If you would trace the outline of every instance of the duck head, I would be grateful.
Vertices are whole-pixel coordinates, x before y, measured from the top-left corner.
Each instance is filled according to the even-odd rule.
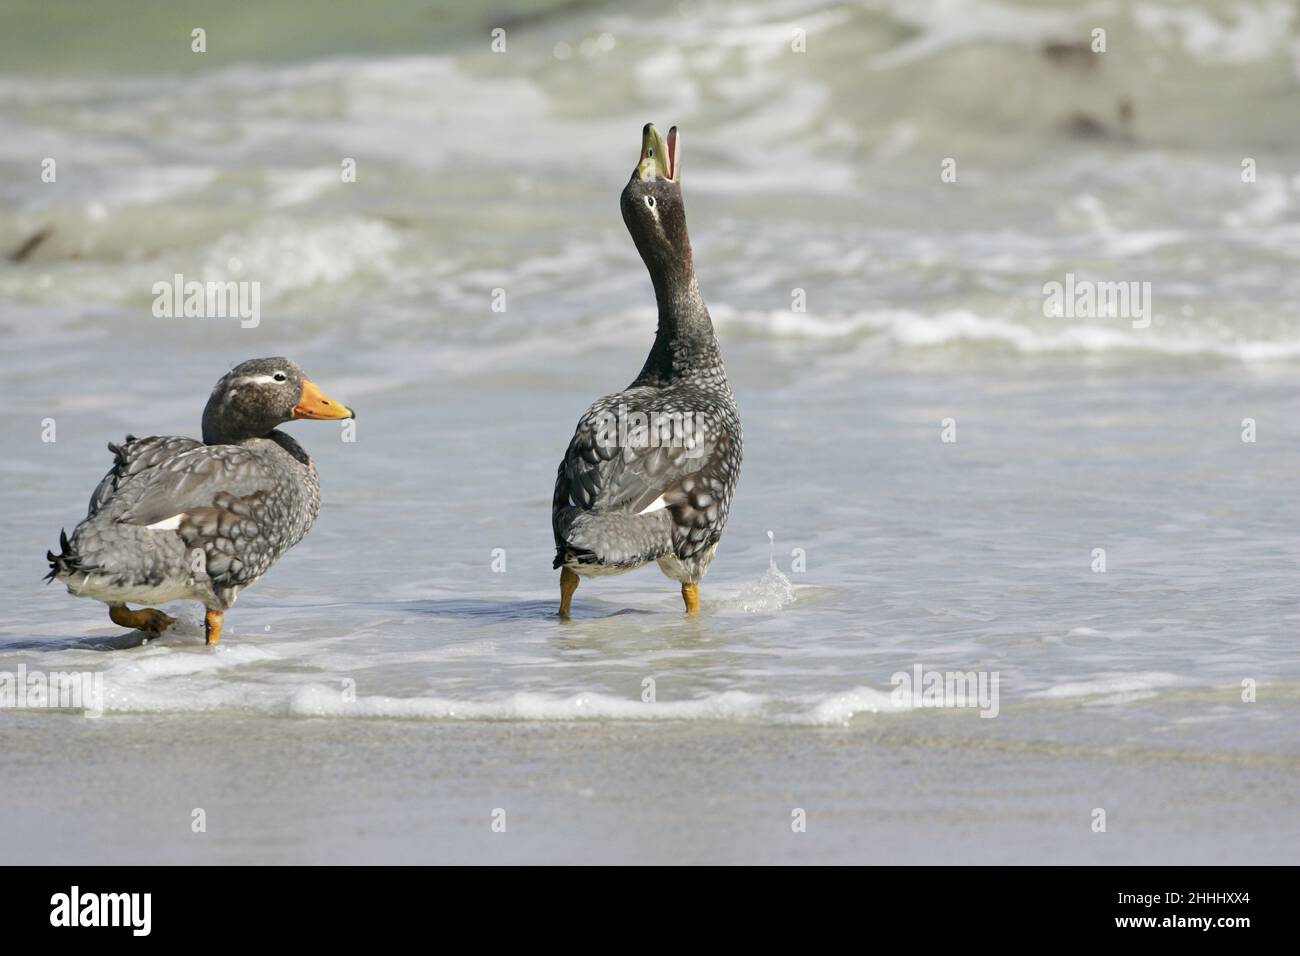
[[[245,361],[232,369],[214,387],[203,414],[203,439],[206,444],[227,444],[267,435],[279,425],[294,419],[337,420],[355,417],[351,409],[325,395],[295,363],[282,356]]]
[[[643,128],[640,158],[621,197],[621,209],[624,220],[642,258],[656,283],[666,278],[670,282],[688,278],[692,272],[692,251],[686,224],[679,174],[680,141],[676,127],[671,128],[665,141],[651,122]]]

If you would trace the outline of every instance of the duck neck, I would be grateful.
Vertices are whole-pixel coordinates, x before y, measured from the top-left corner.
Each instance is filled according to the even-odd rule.
[[[311,472],[315,472],[314,462],[303,446],[287,433],[278,429],[274,429],[265,437],[278,445],[301,465]]]
[[[680,269],[651,272],[658,306],[658,324],[655,340],[637,384],[669,381],[689,376],[696,367],[706,365],[716,349],[716,341],[710,316],[703,300],[692,265],[688,258]]]
[[[269,433],[263,434],[264,425],[260,428],[252,426],[245,422],[232,422],[213,410],[207,410],[202,418],[202,437],[205,445],[237,445],[259,437],[270,437]]]
[[[236,444],[249,436],[238,434],[232,429],[226,427],[219,417],[205,412],[202,423],[202,438],[205,445],[213,446],[218,445]]]

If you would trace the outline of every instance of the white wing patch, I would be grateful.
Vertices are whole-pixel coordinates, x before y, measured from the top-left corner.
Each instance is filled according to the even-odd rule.
[[[667,505],[664,496],[661,495],[639,512],[638,515],[642,515],[664,509]]]
[[[179,526],[181,520],[185,517],[185,513],[180,513],[146,526],[146,530],[157,531],[169,531],[176,530]]]

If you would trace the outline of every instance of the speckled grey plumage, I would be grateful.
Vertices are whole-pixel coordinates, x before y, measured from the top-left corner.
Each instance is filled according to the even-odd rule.
[[[301,370],[284,358],[243,362],[217,383],[204,414],[204,442],[182,437],[129,438],[121,445],[109,444],[115,462],[92,495],[86,519],[62,543],[62,553],[50,555],[51,577],[64,583],[71,592],[112,603],[157,603],[192,598],[215,610],[225,610],[286,551],[302,539],[316,520],[320,504],[319,478],[313,461],[293,438],[273,426],[289,419],[305,380]],[[283,371],[286,382],[258,381]]]
[[[652,278],[660,311],[656,340],[639,375],[626,390],[599,399],[582,416],[557,472],[552,517],[556,548],[555,567],[566,567],[582,575],[617,574],[656,560],[666,575],[684,583],[698,583],[707,571],[726,523],[742,459],[742,433],[739,415],[710,318],[696,282],[679,181],[659,177],[644,181],[635,172],[620,198],[624,219]],[[625,421],[635,413],[666,415],[669,423],[687,416],[701,427],[693,447],[681,447],[683,434],[664,445],[609,440],[608,423],[621,415]],[[663,507],[641,514],[661,498]]]

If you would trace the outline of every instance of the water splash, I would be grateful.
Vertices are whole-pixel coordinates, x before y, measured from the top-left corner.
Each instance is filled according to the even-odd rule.
[[[793,587],[790,581],[776,566],[774,556],[774,534],[770,529],[767,533],[769,541],[769,564],[765,574],[742,590],[736,602],[742,610],[759,613],[778,610],[795,600]]]

